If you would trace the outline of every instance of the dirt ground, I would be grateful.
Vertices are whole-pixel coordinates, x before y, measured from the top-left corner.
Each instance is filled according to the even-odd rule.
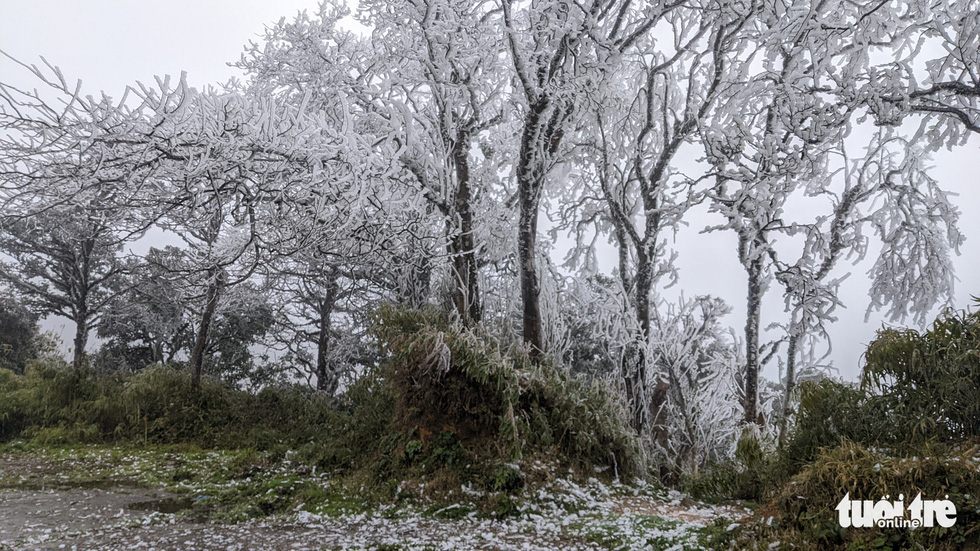
[[[170,504],[174,498],[143,489],[123,488],[88,489],[47,488],[34,490],[0,490],[0,550],[62,549],[83,550],[249,550],[276,550],[382,548],[386,545],[412,548],[459,549],[554,549],[556,544],[566,548],[599,549],[595,545],[582,541],[569,541],[553,533],[531,534],[513,530],[504,523],[408,519],[385,521],[381,519],[317,519],[306,522],[290,522],[274,519],[233,524],[201,524],[153,509],[155,504]],[[482,543],[464,534],[481,534]]]

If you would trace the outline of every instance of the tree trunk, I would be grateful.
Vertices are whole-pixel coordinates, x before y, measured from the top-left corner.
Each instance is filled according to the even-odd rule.
[[[763,289],[762,275],[764,259],[758,255],[748,263],[748,271],[747,316],[745,329],[746,345],[746,362],[744,382],[744,413],[743,424],[755,423],[761,424],[757,405],[758,399],[759,345],[759,330],[761,311],[761,300]]]
[[[452,226],[451,253],[453,260],[454,280],[454,305],[465,326],[481,322],[482,310],[478,280],[478,270],[475,246],[468,157],[469,136],[464,133],[458,139],[453,148],[452,154],[456,175],[456,190],[454,200],[454,214],[459,219],[449,221]]]
[[[665,404],[656,400],[647,405],[647,364],[646,349],[649,342],[651,329],[650,314],[650,295],[652,284],[652,257],[645,248],[645,244],[637,248],[637,270],[635,280],[635,314],[641,333],[636,340],[629,344],[623,359],[623,375],[626,385],[627,397],[632,414],[633,426],[637,433],[642,434],[646,426],[650,413],[660,420],[660,411]],[[666,393],[653,396],[666,398]]]
[[[792,324],[790,330],[790,335],[788,340],[787,363],[787,368],[781,418],[779,422],[778,441],[778,446],[782,447],[785,438],[785,434],[790,407],[790,401],[792,393],[795,388],[795,363],[799,336],[796,324]]]
[[[331,341],[331,317],[337,294],[337,280],[336,275],[330,273],[326,288],[326,294],[319,302],[319,322],[317,348],[317,364],[316,368],[317,382],[317,390],[332,396],[336,390],[339,383],[337,373],[330,369],[329,356]]]
[[[646,400],[646,357],[645,342],[633,340],[628,343],[624,352],[621,367],[621,375],[624,381],[627,401],[630,409],[631,419],[631,424],[638,434],[642,434],[643,430],[647,423],[648,414]]]
[[[540,286],[536,264],[536,238],[539,201],[544,178],[544,171],[538,147],[542,140],[539,134],[543,131],[541,117],[547,105],[535,104],[530,107],[522,134],[522,139],[517,169],[519,208],[518,249],[523,321],[522,335],[532,360],[537,361],[545,349],[539,298]]]
[[[164,358],[163,345],[162,338],[156,338],[152,345],[152,361],[155,363],[164,363]]]
[[[521,203],[518,237],[520,278],[523,313],[523,340],[528,347],[532,359],[538,359],[544,351],[542,320],[539,298],[540,286],[536,264],[536,245],[537,205],[522,198]]]
[[[650,254],[651,251],[646,250],[646,242],[642,246],[637,249],[637,271],[635,279],[636,294],[636,317],[642,333],[644,340],[649,340],[651,330],[650,313],[650,294],[652,289],[653,277],[653,261],[654,255]]]
[[[82,367],[85,359],[85,350],[87,345],[88,333],[88,314],[87,310],[83,309],[78,312],[76,323],[76,330],[73,343],[74,344],[73,359],[73,367],[78,368]]]
[[[91,263],[92,253],[95,247],[95,239],[83,239],[78,250],[78,255],[75,259],[76,264],[70,268],[71,273],[69,291],[73,305],[72,311],[75,317],[76,331],[74,339],[73,364],[74,368],[81,368],[85,360],[90,318],[93,314],[89,308],[88,296],[91,289],[90,280],[92,269]]]
[[[190,360],[190,366],[192,373],[192,388],[199,388],[202,376],[204,356],[207,348],[209,332],[216,311],[217,305],[225,283],[226,274],[223,268],[215,266],[208,271],[210,282],[206,292],[204,309],[195,343]]]

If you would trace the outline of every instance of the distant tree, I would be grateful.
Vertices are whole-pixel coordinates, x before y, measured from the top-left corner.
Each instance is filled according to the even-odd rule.
[[[138,370],[152,363],[184,364],[195,349],[203,310],[209,306],[194,301],[207,275],[182,268],[190,253],[172,246],[164,249],[151,248],[146,257],[146,263],[133,270],[129,289],[115,298],[106,310],[98,335],[107,341],[101,348],[97,359],[103,367],[110,369]],[[202,354],[202,373],[233,382],[240,382],[263,377],[255,363],[256,352],[264,348],[264,338],[275,322],[275,314],[267,292],[249,281],[223,290],[216,301],[206,346]]]
[[[113,299],[106,309],[102,322],[98,328],[97,335],[106,341],[100,349],[97,360],[104,368],[115,369],[137,370],[153,363],[173,364],[189,351],[194,338],[193,322],[190,318],[190,311],[185,303],[185,296],[174,275],[165,266],[182,255],[181,249],[170,246],[163,249],[151,248],[142,263],[133,269],[127,276],[128,281],[127,290]]]
[[[205,353],[205,373],[232,383],[257,385],[266,382],[267,376],[264,372],[268,362],[266,337],[275,325],[275,311],[267,296],[267,291],[249,282],[230,289],[222,298],[217,307],[210,338]]]
[[[27,361],[37,356],[40,350],[38,322],[38,316],[29,310],[12,296],[7,294],[0,294],[0,368],[7,369],[19,374],[23,374]]]
[[[363,320],[357,318],[381,300],[390,296],[382,273],[373,273],[365,266],[359,266],[357,258],[325,260],[295,255],[276,264],[271,271],[269,287],[273,291],[276,304],[276,323],[273,340],[284,352],[281,362],[309,380],[318,391],[331,395],[337,391],[343,377],[347,375],[359,356],[358,344]]]
[[[107,306],[124,284],[123,276],[130,263],[121,256],[122,243],[112,223],[90,205],[77,205],[32,213],[6,214],[0,218],[0,251],[11,260],[0,263],[0,279],[24,297],[25,304],[39,316],[58,315],[75,322],[73,365],[79,366],[83,364],[90,330],[98,325]]]

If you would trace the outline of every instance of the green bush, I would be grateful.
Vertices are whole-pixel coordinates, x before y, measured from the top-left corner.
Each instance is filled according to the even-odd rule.
[[[826,379],[816,382],[804,382],[799,387],[800,402],[795,426],[786,443],[779,451],[773,479],[782,483],[816,458],[821,449],[837,446],[844,439],[864,446],[890,450],[893,454],[912,453],[931,442],[958,443],[980,437],[980,317],[976,314],[948,312],[937,318],[930,330],[921,334],[913,330],[882,329],[867,349],[862,386]]]
[[[980,436],[980,312],[970,313],[948,311],[937,319],[928,331],[921,334],[914,330],[882,329],[867,350],[863,381],[868,390],[881,396],[888,410],[896,412],[892,419],[896,433],[903,440],[912,443],[922,443],[932,439],[943,441],[957,441]]]
[[[736,445],[734,461],[713,466],[702,473],[682,479],[682,487],[695,498],[712,502],[737,499],[757,501],[765,497],[772,488],[769,480],[769,476],[773,468],[771,457],[766,454],[759,436],[756,432],[747,430],[742,433]]]
[[[0,371],[10,370],[15,373],[22,374],[28,361],[42,352],[42,340],[37,323],[38,316],[32,313],[19,301],[5,293],[0,293]]]
[[[756,514],[761,523],[739,536],[738,547],[763,547],[778,540],[782,546],[806,549],[980,549],[980,462],[975,445],[980,434],[980,315],[947,311],[925,332],[888,329],[880,331],[868,349],[861,386],[828,380],[800,384],[800,406],[794,430],[771,464],[764,471],[773,501]],[[957,507],[956,524],[950,528],[840,528],[835,507],[848,491],[851,499],[876,501],[886,496],[906,495],[906,503],[921,492],[923,499],[950,499]]]
[[[7,371],[0,372],[0,442],[24,437],[42,445],[117,442],[165,444],[191,444],[203,447],[250,448],[265,450],[299,449],[318,462],[334,464],[351,460],[353,449],[339,453],[333,448],[344,437],[337,429],[347,426],[347,415],[339,411],[327,400],[311,392],[290,388],[268,388],[256,394],[232,390],[210,379],[204,379],[198,389],[192,386],[189,374],[162,365],[154,366],[134,375],[120,374],[99,374],[89,369],[70,367],[58,359],[29,363],[25,376],[19,376]]]
[[[798,387],[800,402],[795,426],[783,447],[779,450],[776,466],[781,481],[798,472],[804,465],[813,461],[822,449],[839,445],[842,440],[849,440],[868,446],[892,446],[901,441],[901,435],[895,430],[896,414],[889,410],[887,403],[879,396],[868,393],[856,385],[827,378],[817,381],[805,381]]]
[[[772,503],[760,512],[759,519],[774,518],[773,524],[765,521],[758,531],[764,539],[802,548],[849,549],[961,549],[972,541],[975,549],[980,527],[980,463],[977,459],[977,448],[957,449],[939,445],[921,451],[925,454],[895,457],[871,450],[856,443],[845,441],[837,447],[826,449],[785,486]],[[947,494],[957,509],[956,523],[950,528],[841,528],[835,508],[848,491],[851,499],[876,501],[888,495],[893,500],[903,493],[907,505],[920,491],[923,499],[944,499]]]
[[[532,364],[524,353],[501,351],[495,343],[470,330],[452,326],[444,316],[433,311],[380,310],[375,331],[387,360],[369,369],[342,395],[334,399],[299,387],[267,387],[256,393],[239,391],[206,376],[196,388],[186,371],[156,364],[134,374],[123,371],[109,374],[71,367],[58,359],[31,362],[24,376],[0,370],[0,441],[25,438],[40,444],[113,443],[194,445],[203,448],[250,449],[282,453],[293,450],[301,461],[326,469],[344,469],[367,474],[380,487],[397,489],[396,481],[428,473],[449,481],[489,480],[495,467],[529,455],[554,457],[566,464],[588,468],[609,465],[608,472],[628,476],[639,472],[643,464],[637,443],[621,409],[602,386],[582,381],[556,366]],[[517,481],[505,480],[501,491],[513,491]]]
[[[0,438],[7,439],[13,438],[26,431],[26,436],[39,435],[39,439],[62,442],[69,440],[81,442],[99,442],[113,439],[126,417],[125,407],[118,399],[119,379],[99,376],[87,368],[69,368],[62,359],[48,359],[30,361],[23,376],[5,375],[0,382]],[[41,429],[59,429],[57,437]]]
[[[509,465],[500,465],[492,472],[492,479],[489,485],[490,490],[496,492],[502,492],[510,494],[515,493],[523,489],[525,485],[525,481],[524,477],[520,471]]]

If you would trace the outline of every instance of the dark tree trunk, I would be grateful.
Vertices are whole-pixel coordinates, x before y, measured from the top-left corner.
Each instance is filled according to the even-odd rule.
[[[547,105],[534,104],[530,106],[522,135],[522,140],[517,168],[519,211],[518,239],[519,273],[521,288],[523,323],[522,336],[533,360],[538,360],[545,349],[539,298],[540,286],[536,264],[536,238],[539,203],[544,177],[542,162],[538,148],[541,143],[542,122],[541,117]]]
[[[540,287],[536,264],[536,246],[537,204],[522,197],[521,204],[518,237],[520,263],[519,267],[523,310],[523,339],[528,348],[532,358],[537,360],[544,351],[544,344],[541,312],[539,299]]]
[[[218,302],[224,287],[226,276],[224,269],[220,267],[212,267],[208,272],[210,282],[206,292],[204,309],[194,347],[191,354],[190,367],[192,374],[192,387],[198,388],[201,381],[204,357],[207,348],[209,333],[217,307]]]
[[[667,450],[669,442],[670,430],[668,423],[668,412],[665,408],[668,398],[668,394],[671,390],[671,386],[668,380],[658,376],[656,384],[653,388],[649,407],[651,434],[653,441],[660,445],[662,449]],[[663,464],[660,473],[662,480],[667,481],[671,475],[670,470]]]
[[[152,361],[155,363],[163,363],[164,361],[163,343],[161,339],[158,338],[152,345]]]
[[[646,425],[648,414],[646,400],[646,364],[645,343],[641,341],[632,341],[627,344],[623,357],[621,367],[621,375],[624,381],[627,400],[630,410],[631,425],[640,434]]]
[[[69,294],[73,303],[72,310],[75,318],[76,330],[74,339],[73,364],[74,368],[81,368],[85,360],[90,318],[93,313],[89,308],[90,279],[92,270],[91,259],[96,243],[94,239],[85,239],[80,242],[77,256],[69,253],[68,257],[74,259],[74,263],[69,267],[70,277]]]
[[[88,311],[83,307],[78,313],[76,321],[76,330],[73,342],[74,347],[73,356],[73,365],[76,369],[82,367],[86,356],[85,349],[87,345],[88,333]]]
[[[637,254],[637,273],[635,279],[636,315],[637,321],[640,327],[644,340],[649,340],[651,331],[650,310],[650,297],[653,281],[653,263],[654,255],[644,246],[638,247]]]
[[[749,261],[748,271],[747,315],[745,328],[746,346],[746,364],[744,378],[744,395],[743,399],[744,413],[744,424],[757,423],[761,424],[757,405],[758,399],[758,375],[760,367],[759,352],[759,331],[763,285],[762,279],[764,264],[764,259],[758,255]]]
[[[456,174],[456,190],[454,200],[454,212],[458,220],[450,220],[453,227],[450,247],[453,260],[454,280],[454,305],[465,326],[481,322],[482,308],[478,280],[478,270],[474,234],[472,204],[468,155],[469,137],[464,133],[459,138],[453,148],[452,156]]]

